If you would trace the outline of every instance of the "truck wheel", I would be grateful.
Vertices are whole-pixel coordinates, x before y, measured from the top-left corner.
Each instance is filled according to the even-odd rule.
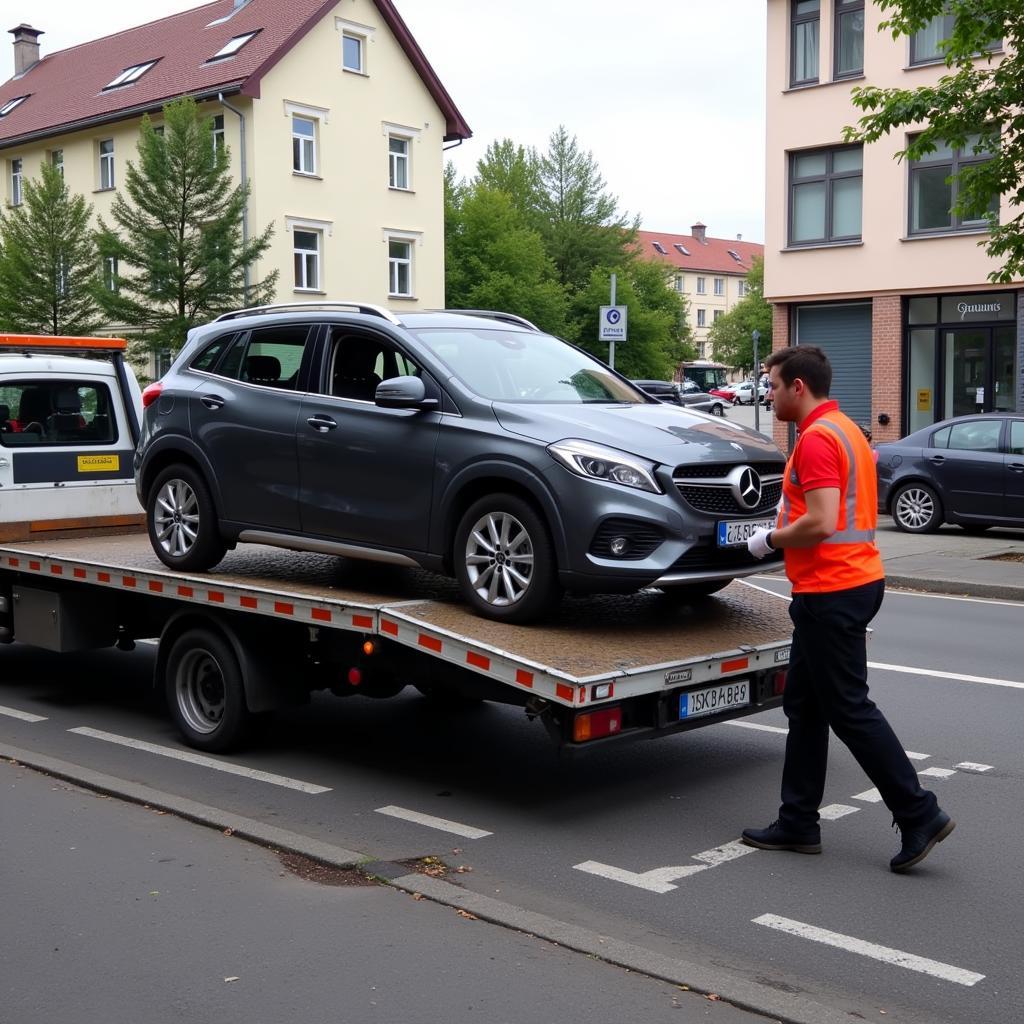
[[[226,546],[218,531],[216,512],[208,489],[200,474],[189,466],[172,465],[160,473],[149,490],[147,505],[147,526],[153,549],[163,563],[173,569],[187,571],[204,571],[213,567],[224,558]]]
[[[943,520],[941,504],[937,494],[931,487],[922,483],[912,483],[899,488],[892,501],[892,515],[895,523],[900,530],[913,533],[927,533],[937,531]]]
[[[243,738],[252,717],[246,705],[242,675],[235,653],[226,639],[216,631],[203,628],[194,628],[185,631],[175,640],[167,658],[165,680],[165,695],[172,718],[189,746],[206,751],[222,752],[237,744]]]
[[[527,502],[515,495],[495,494],[479,499],[463,515],[455,535],[453,555],[454,570],[464,597],[479,615],[500,621],[521,623],[536,619],[552,606],[560,596],[553,550],[546,526],[541,518]]]

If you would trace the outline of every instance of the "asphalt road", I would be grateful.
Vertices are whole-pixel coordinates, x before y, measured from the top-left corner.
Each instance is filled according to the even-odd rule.
[[[959,828],[915,873],[896,877],[887,868],[899,841],[882,804],[871,801],[870,784],[842,746],[833,742],[826,799],[837,818],[825,823],[823,857],[738,851],[733,843],[743,826],[765,824],[775,815],[784,738],[781,711],[632,747],[600,749],[571,765],[560,765],[542,728],[514,709],[489,705],[460,713],[440,712],[410,691],[392,701],[318,699],[313,706],[278,714],[247,750],[205,766],[185,759],[172,729],[144,692],[153,650],[53,656],[17,647],[1,649],[0,740],[343,845],[378,859],[401,861],[433,854],[465,870],[457,878],[466,888],[672,956],[713,967],[874,1020],[1000,1024],[1024,1018],[1018,959],[1024,899],[1019,881],[1024,765],[1018,736],[1024,676],[1019,654],[1024,605],[890,592],[870,640],[873,694]],[[785,597],[786,582],[767,578],[751,581]]]

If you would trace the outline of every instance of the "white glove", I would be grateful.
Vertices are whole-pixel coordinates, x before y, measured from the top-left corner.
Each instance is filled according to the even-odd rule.
[[[776,550],[770,546],[768,539],[772,531],[769,529],[759,528],[747,539],[747,545],[749,553],[759,560],[770,554]]]

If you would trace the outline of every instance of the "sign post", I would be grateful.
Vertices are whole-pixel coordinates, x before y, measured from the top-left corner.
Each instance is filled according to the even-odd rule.
[[[626,306],[616,305],[616,274],[611,274],[610,305],[599,307],[599,340],[609,342],[609,366],[614,369],[615,363],[615,343],[627,341],[627,328],[628,310]]]

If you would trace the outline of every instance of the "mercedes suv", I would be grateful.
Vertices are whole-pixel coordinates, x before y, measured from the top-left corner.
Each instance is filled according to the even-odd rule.
[[[210,570],[235,544],[250,542],[435,570],[456,577],[468,603],[483,616],[517,623],[536,619],[566,590],[577,593],[628,592],[651,586],[689,598],[714,593],[733,579],[764,568],[748,554],[744,541],[757,526],[774,522],[785,459],[770,439],[736,424],[656,401],[590,354],[509,314],[476,311],[393,312],[361,303],[322,303],[239,310],[195,330],[165,376],[144,391],[144,424],[135,462],[136,483],[154,551],[167,566],[180,571]]]

